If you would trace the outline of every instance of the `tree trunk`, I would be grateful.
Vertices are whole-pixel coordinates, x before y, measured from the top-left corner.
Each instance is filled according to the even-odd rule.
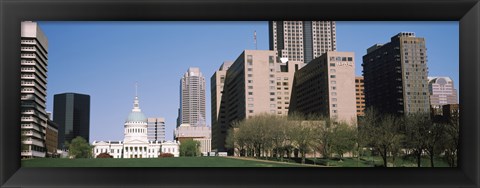
[[[418,149],[416,153],[417,157],[417,167],[421,167],[421,149],[419,152]]]
[[[434,167],[434,157],[433,152],[431,152],[430,157],[431,168],[432,167]]]
[[[305,164],[305,153],[306,152],[302,151],[302,164]]]
[[[385,146],[383,149],[383,153],[382,157],[384,162],[384,167],[387,167],[387,149]]]

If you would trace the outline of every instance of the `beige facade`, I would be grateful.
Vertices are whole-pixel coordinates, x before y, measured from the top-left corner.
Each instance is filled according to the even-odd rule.
[[[364,80],[362,76],[357,76],[355,79],[355,87],[356,99],[357,117],[360,116],[364,116],[365,114],[365,103],[364,84]]]
[[[35,22],[25,21],[27,22],[21,22],[21,52],[20,56],[21,70],[21,126],[22,142],[25,147],[22,147],[21,156],[23,158],[46,157],[47,147],[45,144],[45,137],[47,133],[47,124],[48,118],[46,113],[47,77],[48,53],[48,40],[37,23]]]
[[[225,140],[228,130],[233,122],[252,117],[257,114],[266,113],[281,115],[287,115],[288,113],[294,71],[301,68],[304,62],[282,62],[276,56],[276,51],[258,50],[245,50],[235,61],[226,72],[225,79],[219,112],[219,119],[224,119],[224,123],[220,122],[218,126],[225,126],[225,132],[220,132],[220,134],[213,133],[213,139],[218,151],[225,151]],[[214,127],[212,129],[216,130],[218,128]]]
[[[225,105],[225,101],[222,102],[222,96],[225,80],[227,70],[229,69],[233,62],[229,61],[225,61],[216,72],[212,75],[211,80],[211,104],[212,138],[211,145],[212,143],[212,149],[224,148],[223,143],[219,140],[225,140],[227,130],[227,126],[225,124],[225,117],[224,108],[221,116],[220,113],[220,107]]]
[[[326,116],[339,121],[343,121],[353,125],[356,124],[357,115],[355,85],[355,64],[353,52],[335,52],[331,51],[313,60],[295,73],[294,86],[290,108],[290,113],[297,112],[303,114],[314,114]]]

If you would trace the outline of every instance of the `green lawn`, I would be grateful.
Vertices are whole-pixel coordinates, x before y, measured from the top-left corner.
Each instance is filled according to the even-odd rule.
[[[158,158],[146,159],[148,158],[140,159],[71,159],[49,158],[26,159],[22,161],[22,167],[306,167],[302,165],[290,163],[280,164],[282,163],[265,162],[219,157],[179,157],[177,158]]]
[[[374,157],[361,157],[359,161],[357,158],[345,158],[341,160],[335,159],[337,160],[329,159],[316,159],[315,162],[322,165],[330,166],[341,167],[371,167],[375,166],[379,166],[383,165],[383,161],[381,157],[376,156]],[[400,157],[396,157],[394,165],[396,167],[418,167],[415,159],[409,158],[403,159]],[[449,167],[447,163],[441,159],[435,159],[434,162],[435,167]],[[421,167],[430,167],[430,162],[429,158],[423,157],[421,163]],[[388,161],[388,166],[391,167],[393,166],[392,160],[389,156]],[[313,159],[311,159],[311,160],[313,164]]]

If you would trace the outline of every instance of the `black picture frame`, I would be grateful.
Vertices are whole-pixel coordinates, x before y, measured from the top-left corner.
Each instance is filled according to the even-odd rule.
[[[0,187],[7,187],[466,187],[479,187],[479,136],[479,96],[480,64],[479,60],[480,48],[480,5],[479,0],[322,0],[161,0],[0,0],[0,84]],[[459,164],[459,168],[21,168],[20,163],[20,79],[20,22],[25,20],[42,21],[138,21],[219,20],[223,21],[280,20],[314,20],[411,21],[460,21],[460,89],[461,126]]]

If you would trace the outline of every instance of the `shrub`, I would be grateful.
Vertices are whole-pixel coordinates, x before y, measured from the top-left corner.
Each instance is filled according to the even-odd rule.
[[[175,156],[171,153],[161,153],[159,156],[159,158],[164,158],[173,157]]]
[[[107,153],[100,153],[99,156],[98,154],[96,158],[113,158],[113,156],[112,156]]]

